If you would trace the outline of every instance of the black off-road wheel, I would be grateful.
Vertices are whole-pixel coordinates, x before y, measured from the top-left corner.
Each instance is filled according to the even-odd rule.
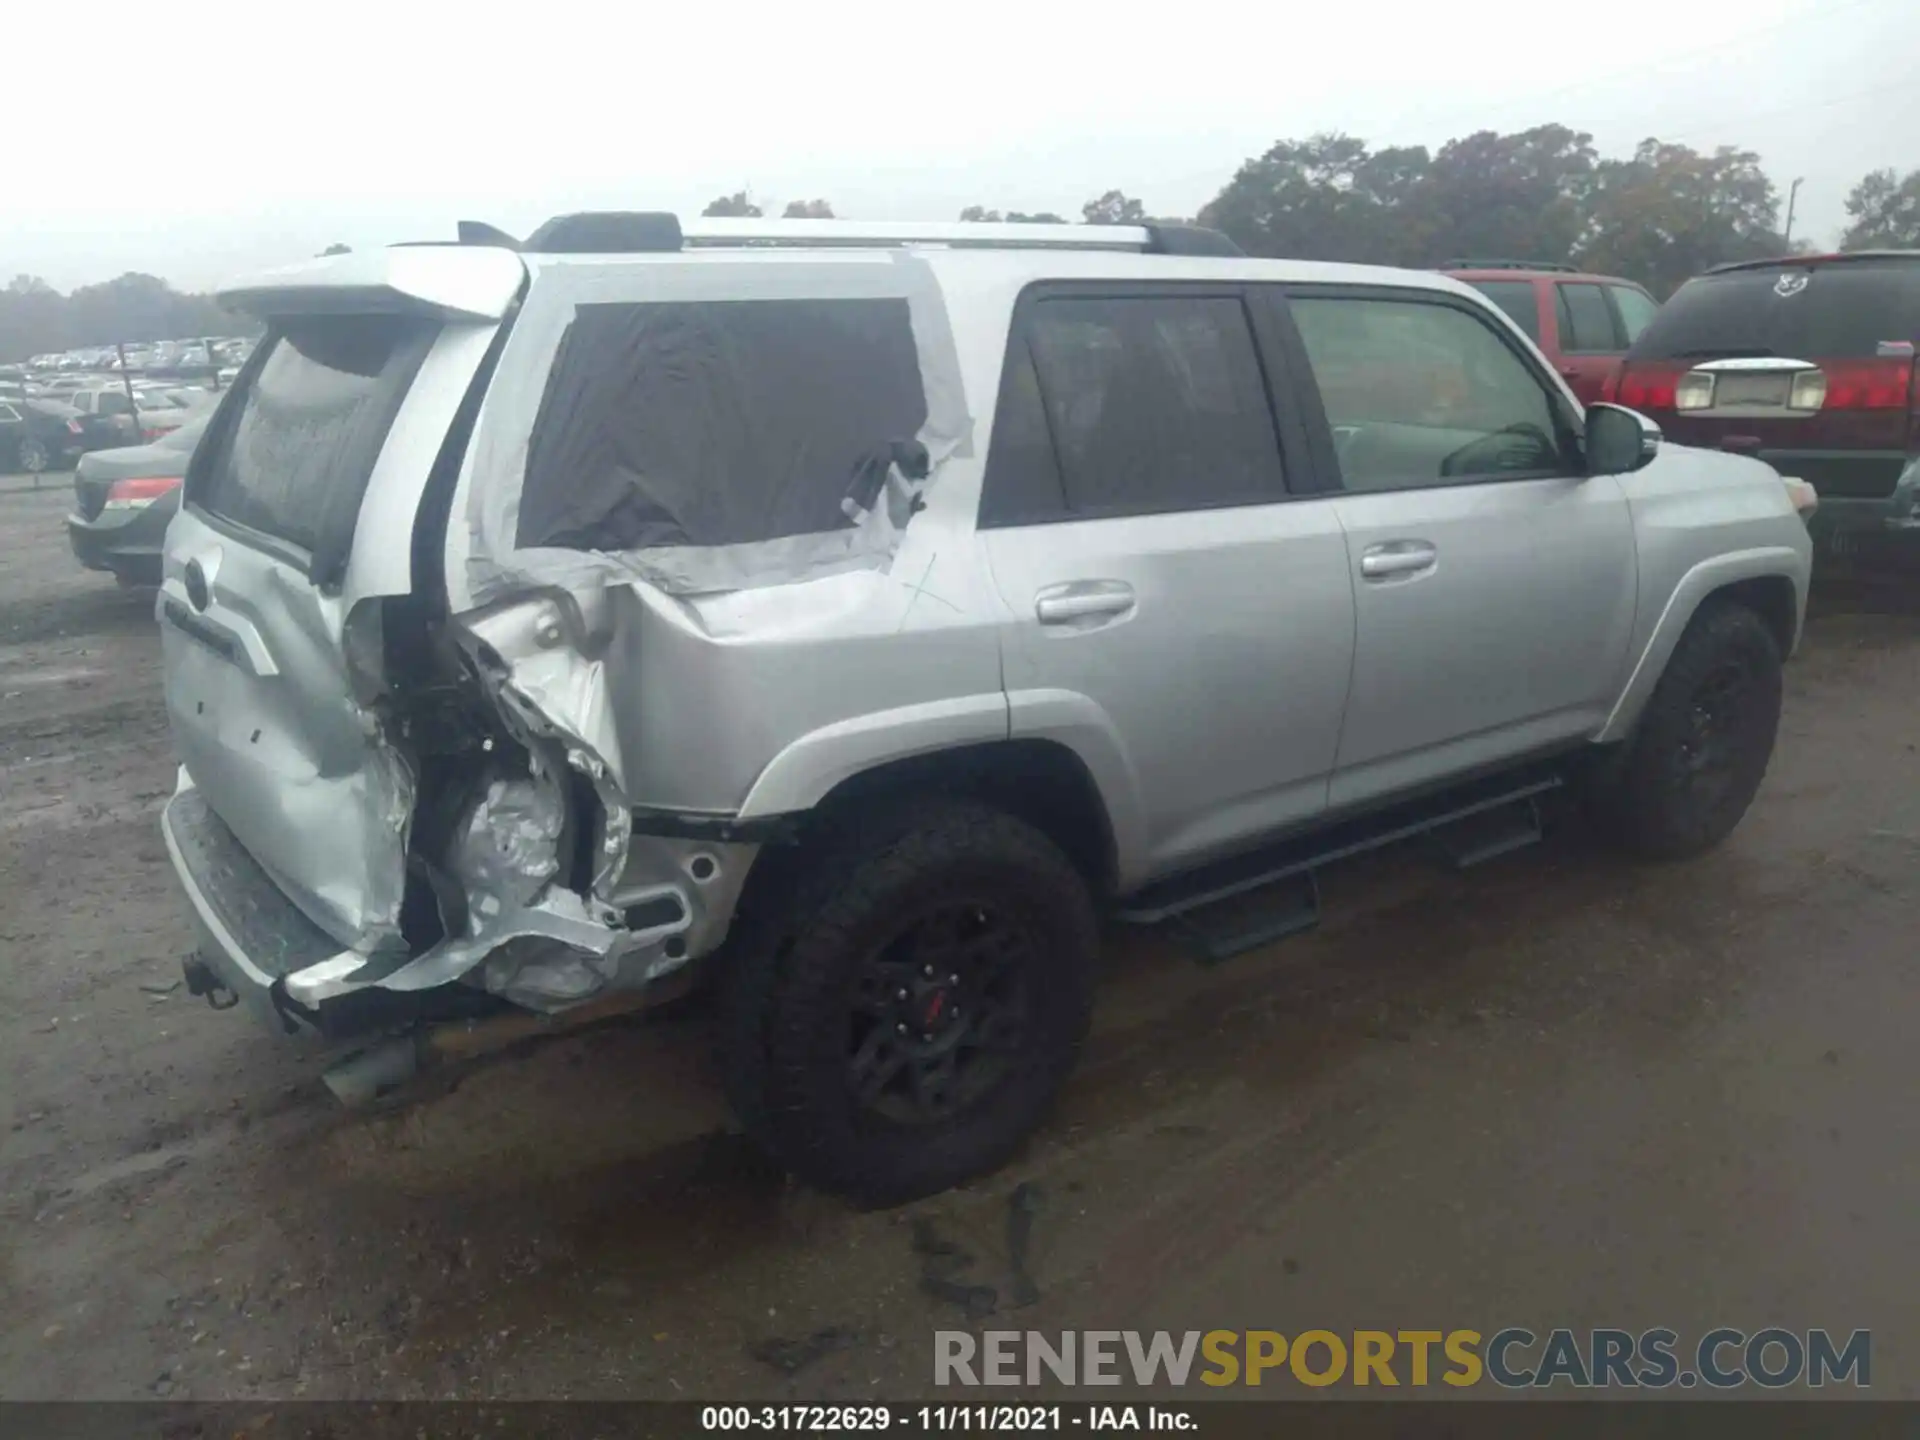
[[[1604,830],[1633,854],[1668,861],[1697,855],[1722,841],[1740,821],[1757,793],[1772,754],[1782,704],[1782,656],[1770,628],[1753,610],[1732,602],[1709,602],[1694,616],[1671,657],[1633,736],[1597,766],[1588,792],[1592,807]]]
[[[1080,874],[1052,842],[1021,820],[972,801],[939,799],[882,807],[842,822],[808,849],[798,874],[774,912],[745,919],[722,986],[722,1062],[730,1100],[749,1132],[782,1164],[809,1182],[867,1205],[890,1205],[942,1190],[1003,1164],[1044,1118],[1076,1060],[1088,1024],[1096,973],[1098,931],[1090,893]]]

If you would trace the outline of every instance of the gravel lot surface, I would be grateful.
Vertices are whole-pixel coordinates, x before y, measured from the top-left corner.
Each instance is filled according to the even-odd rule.
[[[930,1390],[933,1329],[974,1323],[922,1288],[917,1221],[975,1257],[964,1279],[997,1289],[1000,1328],[1192,1328],[1669,1326],[1691,1337],[1714,1325],[1872,1328],[1875,1395],[1920,1396],[1920,1110],[1913,1037],[1920,1034],[1920,621],[1843,615],[1819,618],[1792,667],[1781,747],[1755,811],[1723,850],[1687,866],[1641,869],[1599,854],[1575,826],[1533,850],[1463,874],[1403,853],[1335,872],[1319,932],[1208,970],[1156,940],[1119,936],[1091,1050],[1055,1121],[1003,1175],[897,1213],[859,1213],[770,1175],[725,1127],[700,1011],[580,1033],[473,1068],[401,1107],[349,1116],[317,1086],[318,1064],[236,1013],[214,1013],[175,983],[189,935],[155,822],[174,773],[159,690],[152,598],[80,569],[66,550],[61,490],[0,496],[0,1396],[50,1397],[904,1397]],[[1012,1312],[1006,1214],[1018,1183],[1038,1185],[1031,1265],[1039,1302]]]

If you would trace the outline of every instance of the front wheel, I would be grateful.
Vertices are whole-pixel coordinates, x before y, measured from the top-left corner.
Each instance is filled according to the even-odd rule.
[[[1003,812],[963,800],[935,800],[882,811],[842,829],[811,855],[791,899],[757,944],[734,960],[723,1002],[723,1060],[730,1096],[749,1129],[781,1163],[811,1182],[869,1204],[892,1204],[941,1190],[1002,1164],[1041,1121],[1073,1066],[1091,1011],[1098,932],[1088,887],[1060,850],[1036,830]]]
[[[1698,854],[1722,841],[1742,818],[1758,790],[1772,754],[1782,703],[1782,656],[1770,628],[1754,611],[1737,604],[1711,601],[1690,620],[1630,740],[1597,768],[1589,797],[1604,828],[1631,851],[1652,859],[1678,859]]]

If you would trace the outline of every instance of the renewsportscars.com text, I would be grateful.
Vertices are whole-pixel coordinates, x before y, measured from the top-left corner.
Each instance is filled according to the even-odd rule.
[[[1853,1330],[1839,1341],[1827,1330],[1715,1328],[1686,1343],[1675,1330],[1555,1329],[1543,1335],[1512,1326],[1487,1335],[1475,1330],[1306,1330],[1290,1335],[1275,1331],[1032,1331],[935,1331],[934,1381],[941,1386],[1035,1386],[1049,1381],[1074,1386],[1153,1385],[1232,1387],[1263,1385],[1417,1387],[1427,1386],[1527,1388],[1730,1388],[1847,1385],[1865,1389],[1871,1384],[1871,1331]]]

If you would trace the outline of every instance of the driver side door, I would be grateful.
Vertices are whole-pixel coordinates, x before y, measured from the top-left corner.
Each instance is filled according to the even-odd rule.
[[[1599,730],[1624,678],[1636,603],[1636,548],[1628,505],[1616,476],[1586,476],[1577,438],[1578,414],[1557,382],[1475,302],[1438,292],[1300,286],[1278,297],[1316,392],[1306,407],[1331,453],[1341,486],[1333,503],[1344,531],[1356,610],[1356,645],[1348,703],[1328,800],[1340,809],[1551,749]]]

